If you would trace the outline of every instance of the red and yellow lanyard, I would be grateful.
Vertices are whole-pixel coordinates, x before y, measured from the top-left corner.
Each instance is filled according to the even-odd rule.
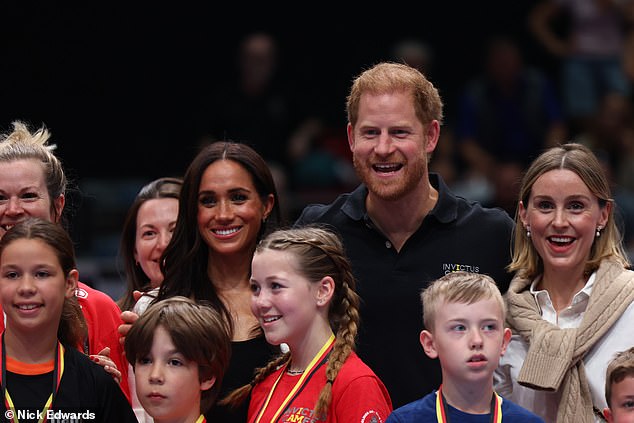
[[[54,400],[60,385],[61,379],[64,372],[64,348],[58,340],[57,344],[56,353],[54,364],[53,383],[52,392],[45,404],[40,418],[38,423],[44,423],[47,419],[47,412],[50,408]],[[6,382],[6,351],[4,341],[4,333],[2,334],[1,353],[1,378],[0,383],[2,390],[5,403],[5,410],[12,410],[12,423],[18,423],[18,415],[12,400],[7,389]]]
[[[270,423],[276,422],[280,416],[290,403],[301,391],[306,383],[311,379],[313,375],[322,365],[326,363],[330,348],[334,342],[335,338],[334,333],[329,338],[319,351],[313,358],[304,372],[290,391],[273,416],[270,421]],[[264,415],[275,390],[279,382],[286,371],[287,363],[280,373],[269,393],[256,418],[254,423],[260,423],[263,415]]]
[[[450,423],[449,417],[447,413],[447,404],[445,399],[442,393],[442,384],[437,391],[436,404],[436,414],[438,423]],[[491,402],[490,423],[502,423],[502,412],[501,407],[502,401],[498,394],[494,392]]]

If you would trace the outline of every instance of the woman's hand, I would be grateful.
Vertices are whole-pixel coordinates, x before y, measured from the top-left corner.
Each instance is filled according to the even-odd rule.
[[[123,346],[125,342],[125,337],[129,331],[133,323],[139,318],[138,314],[131,311],[125,311],[121,313],[121,318],[124,323],[118,327],[118,331],[120,335],[119,341]],[[132,292],[135,300],[137,302],[144,293],[140,291],[136,290]]]
[[[115,363],[110,357],[110,347],[106,347],[97,354],[89,355],[89,357],[92,361],[101,366],[106,372],[112,376],[115,381],[119,384],[122,376]]]
[[[139,317],[139,315],[131,311],[125,311],[121,313],[121,319],[125,322],[118,327],[118,331],[120,336],[119,341],[123,346],[125,342],[125,337],[129,331],[132,325]]]

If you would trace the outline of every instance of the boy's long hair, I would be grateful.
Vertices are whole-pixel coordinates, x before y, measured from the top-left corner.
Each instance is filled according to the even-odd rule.
[[[155,331],[157,327],[161,326],[167,331],[175,347],[187,360],[197,363],[199,371],[199,382],[215,377],[215,384],[209,389],[201,392],[201,413],[205,413],[211,408],[215,401],[222,384],[223,377],[228,366],[231,354],[231,342],[229,325],[219,312],[202,301],[197,302],[189,298],[181,296],[174,296],[151,304],[148,308],[132,326],[125,339],[125,352],[129,362],[134,368],[138,360],[149,354],[152,347]]]

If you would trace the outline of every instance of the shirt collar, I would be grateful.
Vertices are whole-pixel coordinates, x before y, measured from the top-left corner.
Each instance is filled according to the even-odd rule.
[[[453,221],[457,218],[458,210],[458,199],[449,189],[439,174],[435,173],[429,173],[429,180],[431,184],[438,192],[438,201],[428,215],[436,217],[440,222],[445,223]],[[356,221],[365,220],[369,221],[365,202],[368,192],[366,184],[361,184],[351,193],[343,205],[342,210],[347,216]]]
[[[547,291],[543,289],[538,291],[537,286],[541,279],[541,275],[534,279],[530,286],[530,291],[542,311],[546,305],[551,303],[549,295]],[[591,274],[591,275],[582,289],[574,295],[571,306],[573,306],[583,301],[587,301],[589,298],[596,279],[596,271]]]

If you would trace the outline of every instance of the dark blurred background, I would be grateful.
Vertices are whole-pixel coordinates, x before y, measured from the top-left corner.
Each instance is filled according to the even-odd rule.
[[[345,126],[344,103],[351,78],[365,67],[379,60],[391,58],[393,44],[405,38],[415,38],[427,43],[435,49],[434,81],[440,88],[449,109],[453,106],[453,97],[464,81],[479,69],[483,39],[494,32],[505,32],[522,39],[534,60],[544,60],[527,37],[524,19],[529,1],[493,1],[480,3],[451,1],[425,2],[415,8],[399,7],[399,11],[365,10],[314,10],[309,6],[302,11],[284,10],[263,12],[246,5],[241,9],[228,13],[210,6],[187,6],[186,2],[167,6],[91,2],[71,6],[65,2],[42,2],[35,6],[28,2],[2,2],[0,31],[2,100],[0,110],[2,130],[15,118],[48,125],[53,133],[68,167],[75,169],[81,177],[159,176],[166,172],[180,172],[192,157],[197,134],[191,120],[200,114],[202,104],[213,100],[214,90],[234,79],[236,72],[236,56],[241,39],[250,32],[261,30],[271,33],[279,44],[279,78],[294,88],[301,103],[339,126]]]
[[[345,99],[352,77],[378,60],[405,60],[406,51],[423,53],[421,67],[438,88],[445,103],[445,133],[435,166],[463,195],[514,211],[481,186],[465,179],[467,161],[457,149],[462,99],[469,83],[483,72],[489,39],[501,35],[516,43],[526,67],[537,69],[558,88],[558,60],[541,46],[528,29],[528,14],[536,2],[523,0],[474,2],[446,1],[412,3],[330,7],[304,3],[300,10],[248,5],[189,4],[185,2],[164,4],[125,2],[85,2],[81,3],[4,1],[0,6],[0,132],[10,131],[12,121],[20,119],[34,126],[47,125],[58,147],[57,151],[78,191],[72,195],[71,228],[81,260],[83,279],[117,296],[121,279],[117,272],[118,232],[127,209],[141,185],[159,176],[181,175],[202,144],[222,137],[252,144],[268,159],[278,176],[288,220],[292,220],[307,202],[332,200],[336,194],[351,189],[357,182],[350,166],[345,135]],[[239,61],[245,38],[256,32],[270,37],[252,45],[250,60]],[[249,67],[251,74],[241,79],[241,70]],[[567,21],[557,23],[564,32]]]

